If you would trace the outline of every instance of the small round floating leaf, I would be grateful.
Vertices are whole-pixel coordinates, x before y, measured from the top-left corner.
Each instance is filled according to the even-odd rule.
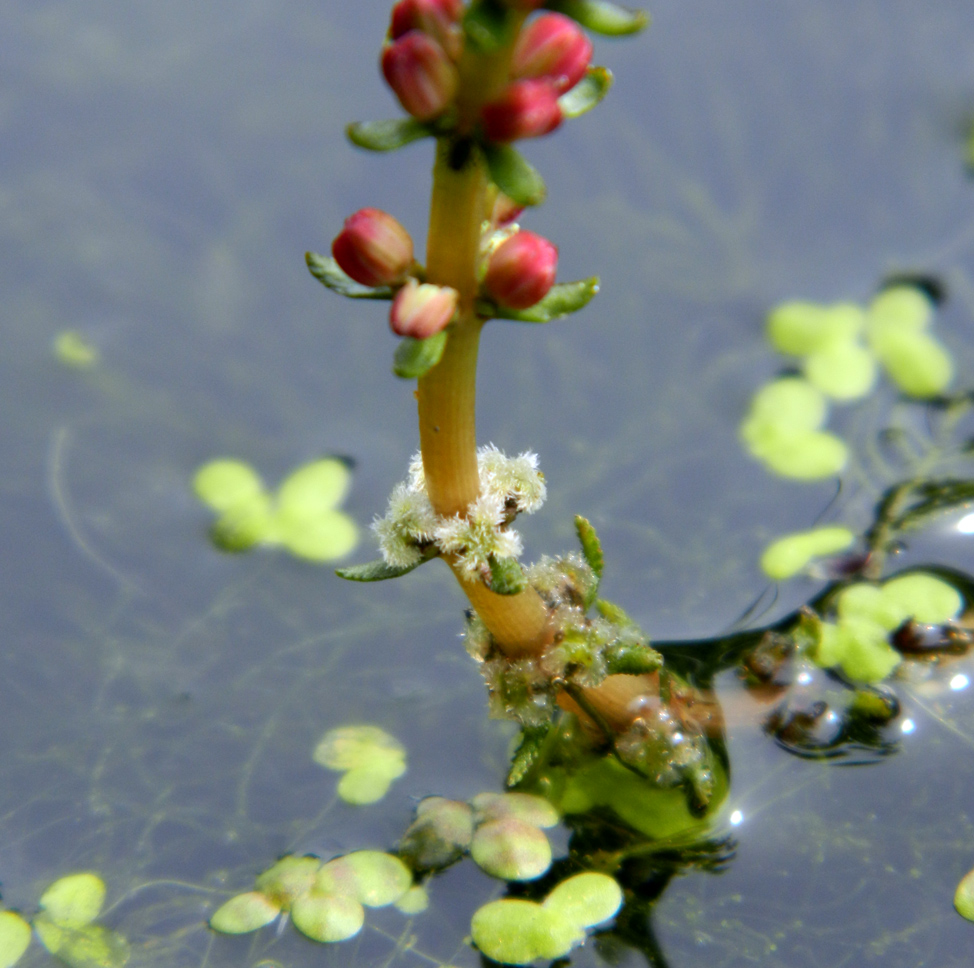
[[[416,818],[406,831],[400,844],[398,850],[414,869],[422,871],[445,868],[459,859],[469,847],[473,832],[473,811],[468,804],[436,796],[424,798],[417,807]]]
[[[479,826],[475,831],[471,845],[471,856],[480,868],[492,876],[509,881],[526,881],[536,879],[545,873],[551,865],[552,856],[549,842],[545,834],[537,827],[515,818],[488,821]]]
[[[922,624],[942,624],[956,618],[963,605],[962,597],[956,588],[943,580],[931,574],[920,572],[915,572],[891,579],[883,584],[882,591],[884,597],[899,606],[907,616]]]
[[[954,897],[954,906],[958,913],[967,920],[974,921],[974,870],[970,870],[962,879],[958,885]]]
[[[364,923],[365,913],[361,904],[353,897],[345,895],[332,895],[314,889],[296,900],[291,910],[291,916],[296,928],[303,934],[313,940],[324,943],[344,941],[356,935],[361,929]]]
[[[281,508],[276,520],[279,539],[292,554],[311,561],[321,562],[339,559],[350,553],[358,545],[359,533],[357,525],[348,515],[336,510],[329,511],[313,516],[308,516]]]
[[[255,884],[257,890],[286,910],[294,899],[311,888],[322,865],[320,858],[309,855],[303,856],[288,855],[283,857],[273,865],[257,877]]]
[[[259,544],[274,544],[278,537],[277,517],[274,512],[272,499],[265,493],[260,493],[224,511],[210,529],[210,537],[215,546],[224,551],[232,553],[244,552]]]
[[[385,769],[366,766],[348,770],[339,782],[336,792],[341,799],[352,805],[367,805],[378,802],[386,795],[395,776],[391,775]],[[396,776],[405,771],[404,766]]]
[[[193,480],[193,489],[199,499],[218,512],[223,512],[234,508],[251,504],[265,495],[264,486],[259,476],[249,464],[234,459],[218,459],[209,462],[201,467],[196,473]]]
[[[39,905],[47,914],[50,920],[64,927],[80,927],[91,923],[98,915],[104,902],[106,887],[102,879],[94,873],[85,872],[65,876],[57,880],[47,888],[40,898]]]
[[[44,946],[61,961],[73,968],[122,968],[128,960],[131,948],[125,938],[102,925],[88,924],[78,928],[66,927],[55,923],[42,914],[34,919],[33,928]]]
[[[241,934],[257,930],[273,921],[281,912],[282,906],[260,891],[254,891],[237,895],[222,905],[212,916],[209,923],[214,930],[226,934]]]
[[[531,901],[506,898],[489,902],[474,913],[471,924],[471,934],[474,942],[483,954],[497,962],[513,965],[526,965],[541,957],[551,959],[564,956],[577,944],[584,940],[584,931],[541,905]]]
[[[0,968],[11,968],[20,958],[29,945],[31,938],[31,927],[24,919],[14,912],[10,911],[0,911]]]
[[[769,313],[767,324],[768,339],[776,349],[785,354],[797,356],[806,356],[832,345],[851,342],[863,329],[865,314],[861,308],[853,304],[839,304],[828,306],[799,301],[791,301],[778,306]]]
[[[810,354],[804,361],[803,371],[809,382],[831,398],[842,401],[855,400],[867,395],[875,384],[877,369],[873,355],[857,342],[847,341],[828,345]]]
[[[855,682],[874,683],[885,679],[901,661],[899,654],[887,642],[887,630],[870,619],[852,616],[842,619],[835,627],[823,622],[822,636],[815,659],[818,664],[828,667],[839,666],[846,677]]]
[[[338,727],[327,732],[316,747],[312,758],[319,764],[333,770],[345,770],[368,765],[377,759],[405,759],[406,750],[397,739],[378,726],[362,724]]]
[[[934,316],[934,305],[930,297],[919,287],[910,285],[894,285],[881,292],[871,301],[868,312],[868,330],[870,339],[882,338],[884,334],[895,331],[916,333],[928,327]]]
[[[888,632],[893,631],[910,615],[894,597],[886,594],[884,590],[877,585],[866,582],[859,582],[844,588],[838,599],[837,611],[840,621],[851,618],[866,619],[878,625]]]
[[[904,394],[921,400],[936,396],[944,392],[953,378],[953,361],[944,347],[927,333],[895,332],[873,342],[873,348],[891,379]]]
[[[364,905],[370,907],[381,907],[392,904],[402,897],[412,885],[412,873],[399,858],[384,852],[372,850],[361,850],[346,855],[343,859],[353,872],[357,886],[356,898]]]
[[[586,872],[571,877],[557,885],[543,902],[543,906],[582,928],[589,928],[614,916],[621,906],[623,897],[621,888],[613,878],[605,874],[594,872]]]
[[[78,369],[86,369],[95,365],[99,360],[98,352],[79,332],[72,330],[66,330],[57,334],[53,343],[54,353],[59,362],[68,367]]]
[[[324,513],[338,506],[347,494],[351,481],[351,474],[346,462],[333,458],[326,458],[317,460],[298,468],[287,476],[278,489],[278,500],[281,510],[308,517]]]
[[[469,803],[473,809],[476,822],[480,823],[490,820],[513,818],[539,828],[549,828],[557,825],[560,818],[558,812],[550,802],[542,797],[532,794],[512,792],[499,793],[485,792],[475,796]]]
[[[827,403],[823,393],[801,377],[784,377],[770,382],[758,390],[753,399],[745,424],[752,424],[757,428],[773,427],[794,432],[816,430],[824,423],[828,410]]]
[[[836,553],[846,549],[854,543],[855,536],[849,529],[839,526],[828,526],[800,532],[783,536],[770,544],[763,553],[760,561],[761,567],[768,576],[775,580],[785,580],[800,572],[815,558]]]
[[[801,480],[814,480],[834,476],[843,469],[848,459],[848,449],[844,442],[831,433],[820,431],[810,431],[794,434],[780,434],[770,437],[763,442],[763,450],[759,455],[771,471],[785,477]]]
[[[394,905],[403,915],[412,916],[420,914],[427,910],[429,905],[429,897],[425,888],[420,885],[413,885]]]

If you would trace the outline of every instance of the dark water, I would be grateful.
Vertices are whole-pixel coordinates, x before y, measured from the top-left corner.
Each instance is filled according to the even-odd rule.
[[[206,542],[207,515],[188,491],[193,470],[214,455],[248,459],[273,484],[294,466],[324,452],[354,457],[357,478],[346,508],[365,526],[417,447],[410,387],[388,374],[393,342],[377,307],[337,300],[306,275],[304,249],[326,250],[344,215],[367,204],[389,209],[423,241],[431,150],[420,144],[390,158],[353,152],[341,135],[345,122],[395,113],[374,65],[388,14],[383,4],[223,2],[134,4],[8,0],[0,14],[0,288],[2,299],[0,517],[0,875],[4,904],[32,912],[43,886],[68,870],[97,869],[109,883],[110,923],[130,938],[139,965],[476,965],[463,941],[471,914],[496,888],[465,866],[432,885],[433,909],[411,923],[395,912],[372,912],[359,940],[323,949],[294,935],[214,940],[201,924],[215,906],[283,851],[330,852],[394,844],[418,795],[468,796],[501,784],[511,729],[486,719],[482,685],[457,640],[462,602],[446,570],[434,565],[394,584],[358,587],[282,555],[220,556]],[[964,129],[974,112],[974,12],[963,1],[657,2],[645,37],[595,47],[618,80],[606,106],[525,151],[548,178],[549,203],[525,222],[560,245],[562,278],[600,273],[604,291],[586,313],[541,331],[495,323],[484,335],[479,434],[510,452],[537,449],[550,487],[549,507],[524,527],[529,555],[570,547],[574,512],[597,524],[609,559],[605,591],[659,638],[719,633],[764,589],[756,558],[770,537],[809,524],[833,498],[834,486],[776,482],[741,453],[734,433],[751,393],[778,365],[760,335],[764,312],[781,298],[866,300],[888,271],[921,270],[942,276],[951,294],[937,325],[964,375],[974,358],[974,185],[962,167]],[[897,755],[865,770],[796,761],[769,744],[732,677],[724,683],[734,777],[727,811],[740,810],[737,858],[723,875],[689,874],[670,885],[653,918],[671,966],[966,966],[974,929],[951,911],[953,887],[974,862],[971,806],[974,712],[966,694],[946,685],[963,663],[905,690],[910,732]],[[380,805],[356,810],[334,799],[335,778],[309,758],[325,729],[362,718],[385,726],[409,746],[410,770]],[[101,353],[100,365],[81,373],[57,364],[50,342],[63,329],[78,329]],[[939,537],[914,551],[972,570],[971,539]],[[815,590],[798,581],[782,590],[779,613]],[[35,945],[23,964],[41,964],[47,956]],[[572,963],[598,962],[587,948]]]

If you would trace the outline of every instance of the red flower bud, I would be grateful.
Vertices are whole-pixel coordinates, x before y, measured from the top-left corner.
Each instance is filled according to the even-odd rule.
[[[426,339],[442,331],[452,319],[457,309],[459,294],[454,288],[419,283],[411,277],[397,293],[393,301],[390,313],[390,326],[395,334],[420,339]]]
[[[378,209],[365,208],[348,217],[340,234],[333,240],[332,253],[342,270],[355,281],[367,286],[390,285],[400,280],[413,263],[413,244],[409,233],[394,217]]]
[[[436,40],[453,60],[458,59],[462,48],[463,36],[460,20],[463,12],[462,0],[399,0],[392,10],[390,33],[391,40],[396,40],[411,30],[419,30]]]
[[[546,79],[527,79],[512,82],[499,99],[484,106],[481,115],[485,135],[490,141],[505,142],[548,134],[561,123],[562,115],[557,102],[558,92],[553,83]]]
[[[459,81],[457,69],[438,42],[420,30],[412,29],[385,47],[382,55],[381,66],[384,77],[406,111],[419,120],[430,120],[442,113],[453,100]]]
[[[569,90],[584,76],[591,60],[593,45],[587,36],[572,19],[557,13],[545,13],[530,23],[520,34],[513,54],[512,75],[517,78],[545,78],[551,81],[560,93]]]
[[[527,231],[519,231],[499,245],[491,255],[483,284],[486,291],[499,305],[514,309],[525,309],[535,304],[547,294],[555,280],[558,252],[556,247],[543,237]]]

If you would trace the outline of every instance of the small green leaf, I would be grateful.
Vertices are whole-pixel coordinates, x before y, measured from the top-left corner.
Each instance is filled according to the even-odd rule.
[[[353,895],[364,906],[376,908],[391,905],[401,898],[412,885],[412,873],[398,857],[384,852],[372,850],[359,850],[331,860],[322,867],[316,878],[316,889],[328,893]]]
[[[263,493],[231,507],[221,514],[210,530],[210,537],[215,546],[224,551],[232,553],[244,552],[258,544],[275,542],[277,538],[277,521],[270,495]]]
[[[607,0],[550,0],[544,5],[549,9],[559,12],[574,19],[583,26],[595,33],[611,36],[619,36],[637,33],[646,27],[651,20],[645,11],[630,10]]]
[[[235,459],[215,459],[198,468],[193,480],[193,488],[196,495],[201,501],[216,511],[221,512],[246,504],[257,499],[265,493],[264,486],[259,476],[249,464]]]
[[[551,729],[551,724],[547,723],[538,727],[523,727],[517,748],[513,756],[506,780],[506,786],[511,787],[515,786],[525,777],[537,760],[541,753]]]
[[[562,114],[566,118],[575,118],[587,112],[593,108],[605,97],[612,85],[613,76],[610,70],[604,67],[594,66],[588,68],[586,75],[572,88],[557,100]]]
[[[291,912],[291,916],[296,928],[304,935],[312,940],[324,943],[332,943],[346,940],[358,934],[364,924],[365,914],[363,907],[354,897],[343,895],[335,895],[313,890],[296,899]]]
[[[954,370],[953,360],[948,352],[936,339],[924,332],[891,332],[873,343],[873,348],[890,378],[905,395],[920,399],[928,399],[942,394],[952,381]]]
[[[380,559],[360,565],[336,569],[336,574],[340,577],[350,581],[365,582],[381,581],[399,577],[412,571],[420,565],[438,556],[438,552],[435,547],[431,547],[417,563],[406,566],[397,567],[387,564],[384,560]]]
[[[642,675],[658,671],[663,664],[663,657],[659,652],[650,646],[647,640],[627,641],[623,638],[609,644],[604,651],[607,674]]]
[[[601,579],[604,566],[604,558],[602,548],[595,528],[587,519],[580,515],[576,515],[574,521],[576,530],[581,546],[583,557],[594,573],[597,579]]]
[[[359,805],[374,803],[385,795],[392,781],[406,772],[405,748],[393,737],[379,727],[364,725],[337,728],[326,733],[315,749],[313,759],[321,765],[334,770],[347,770],[337,788],[338,795],[347,802]]]
[[[47,888],[40,898],[39,905],[47,914],[50,920],[63,927],[74,928],[82,927],[94,921],[100,911],[104,901],[106,890],[103,880],[94,873],[85,872],[65,876],[57,880]]]
[[[599,614],[608,621],[622,628],[631,627],[635,626],[635,622],[630,617],[621,606],[604,599],[597,599],[594,603],[596,609]]]
[[[71,968],[122,968],[129,959],[130,947],[126,939],[117,933],[101,925],[89,924],[76,928],[67,927],[57,924],[42,914],[33,919],[33,929],[47,950]]]
[[[537,206],[545,200],[546,190],[544,180],[537,170],[512,145],[489,143],[482,146],[484,154],[492,180],[502,192],[518,204],[524,206]]]
[[[29,945],[31,938],[31,929],[29,924],[15,912],[5,910],[0,912],[0,968],[11,968],[20,958]]]
[[[517,559],[512,557],[497,558],[490,555],[488,559],[491,574],[490,585],[490,590],[496,594],[506,596],[519,594],[526,588],[527,584],[523,570]]]
[[[760,564],[763,571],[773,580],[785,580],[801,572],[813,559],[842,551],[851,546],[855,539],[854,535],[849,529],[839,526],[828,526],[785,535],[768,545],[761,557]]]
[[[516,898],[503,898],[484,905],[474,913],[471,923],[471,935],[474,942],[483,954],[497,962],[510,965],[527,965],[539,958],[551,959],[563,957],[575,946],[585,940],[584,931],[552,911],[535,902]]]
[[[486,299],[477,300],[477,313],[485,317],[532,323],[546,323],[578,311],[586,306],[599,291],[599,277],[592,277],[587,279],[566,283],[555,284],[544,298],[534,305],[524,310],[517,310],[501,307]]]
[[[383,152],[396,150],[423,138],[434,136],[435,132],[431,126],[412,118],[400,118],[371,122],[357,122],[349,124],[346,129],[347,138],[356,146],[370,151]]]
[[[536,826],[515,818],[489,820],[476,828],[471,845],[471,857],[480,868],[493,877],[510,881],[530,881],[542,876],[550,867],[552,859],[550,844],[546,835]]]
[[[328,288],[339,294],[350,298],[382,300],[391,300],[394,295],[392,288],[387,286],[377,287],[367,287],[353,280],[344,273],[334,259],[311,252],[306,252],[305,259],[311,274]]]
[[[445,330],[423,340],[406,337],[401,340],[394,355],[393,374],[403,378],[420,378],[439,363],[445,349],[449,333]]]
[[[974,921],[974,870],[970,870],[962,879],[958,885],[954,897],[954,906],[958,913],[967,920]],[[974,146],[972,146],[972,155],[974,155]]]
[[[778,305],[769,313],[767,321],[767,333],[769,341],[779,352],[796,356],[806,356],[836,344],[847,344],[856,340],[863,331],[866,313],[858,305],[847,303],[824,305],[800,301],[790,301]]]
[[[862,398],[872,390],[876,380],[877,369],[874,355],[856,341],[832,343],[806,356],[802,367],[804,374],[811,384],[833,399],[848,401]]]
[[[477,824],[490,820],[499,820],[513,818],[539,828],[548,828],[556,826],[559,821],[559,812],[547,799],[538,795],[520,792],[484,792],[473,797],[470,801]]]
[[[474,49],[482,53],[489,53],[496,50],[506,43],[509,38],[511,24],[506,6],[499,0],[477,0],[468,7],[462,23],[464,34]]]
[[[418,884],[412,886],[394,905],[403,915],[410,916],[420,914],[427,910],[429,905],[429,897],[425,888]]]
[[[415,819],[406,831],[398,848],[398,854],[407,861],[413,869],[418,871],[441,870],[456,862],[469,848],[473,832],[473,811],[467,803],[436,796],[423,798],[417,806]]]
[[[622,905],[623,895],[620,886],[612,877],[602,873],[584,872],[571,877],[557,885],[543,902],[543,907],[557,913],[580,928],[590,928],[613,917]]]
[[[212,929],[224,934],[241,934],[257,930],[273,921],[281,912],[281,907],[258,890],[237,895],[226,902],[214,913],[209,922]]]
[[[255,884],[256,890],[273,902],[281,909],[288,910],[294,899],[312,887],[317,873],[322,865],[320,858],[310,855],[300,856],[286,855],[257,877]]]
[[[388,791],[394,778],[406,771],[403,764],[397,772],[393,773],[383,766],[364,766],[347,771],[338,784],[336,791],[339,797],[347,803],[358,806],[370,805],[382,799]]]
[[[956,588],[936,576],[920,571],[916,571],[890,579],[883,584],[882,591],[884,598],[894,603],[918,623],[936,625],[943,624],[956,618],[963,606],[963,600]]]

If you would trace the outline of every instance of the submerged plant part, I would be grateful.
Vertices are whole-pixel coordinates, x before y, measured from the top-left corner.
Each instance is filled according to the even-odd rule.
[[[350,725],[329,730],[318,743],[312,758],[323,767],[344,773],[336,792],[346,802],[360,805],[373,803],[385,796],[392,782],[406,772],[406,750],[398,740],[379,727],[371,725]]]

